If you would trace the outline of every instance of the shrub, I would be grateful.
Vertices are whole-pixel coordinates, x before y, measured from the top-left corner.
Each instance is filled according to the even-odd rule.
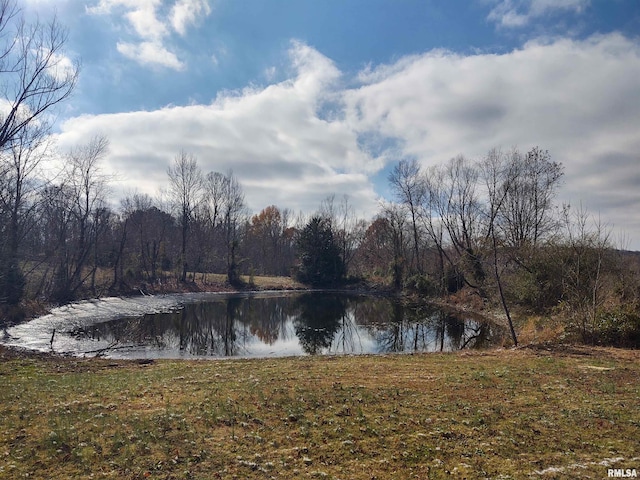
[[[621,306],[598,315],[595,327],[592,333],[594,337],[594,343],[611,346],[630,348],[640,348],[640,312],[627,306]]]
[[[405,289],[424,295],[434,295],[438,293],[438,289],[436,284],[432,280],[429,276],[425,275],[416,274],[408,278],[405,282]]]

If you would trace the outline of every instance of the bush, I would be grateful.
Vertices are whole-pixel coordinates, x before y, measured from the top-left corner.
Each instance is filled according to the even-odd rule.
[[[438,288],[436,284],[432,280],[429,276],[425,275],[416,274],[408,278],[405,282],[405,289],[424,295],[436,295],[438,292]]]
[[[640,348],[640,312],[627,307],[620,307],[605,312],[597,317],[597,321],[593,333],[594,343],[602,345],[630,348]]]

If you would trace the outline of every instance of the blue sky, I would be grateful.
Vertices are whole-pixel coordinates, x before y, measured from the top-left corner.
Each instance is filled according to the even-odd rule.
[[[166,169],[180,149],[195,153],[204,172],[233,170],[245,189],[249,207],[256,212],[269,204],[307,212],[315,210],[325,196],[346,194],[363,215],[372,216],[387,193],[386,174],[400,158],[416,157],[424,167],[445,162],[457,154],[479,159],[494,147],[528,149],[536,145],[549,150],[553,159],[565,165],[565,181],[558,200],[585,207],[631,239],[628,246],[640,250],[640,16],[638,0],[322,0],[22,0],[27,15],[48,19],[54,12],[69,29],[67,56],[82,59],[81,79],[74,96],[59,113],[57,134],[61,148],[85,142],[98,133],[108,135],[112,147],[104,169],[118,174],[117,194],[138,191],[155,195],[166,183]]]

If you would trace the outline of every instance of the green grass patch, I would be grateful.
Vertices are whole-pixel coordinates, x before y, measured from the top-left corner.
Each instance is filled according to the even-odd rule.
[[[145,366],[135,362],[5,356],[0,363],[0,478],[327,478],[331,479],[444,478],[606,478],[608,467],[640,468],[640,382],[640,353],[609,349],[585,349],[553,352],[525,350],[441,354],[204,361],[159,361]]]

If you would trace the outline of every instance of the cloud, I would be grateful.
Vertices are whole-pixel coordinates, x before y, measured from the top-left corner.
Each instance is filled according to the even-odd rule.
[[[249,207],[256,212],[272,203],[296,211],[314,212],[327,195],[349,193],[352,204],[372,215],[377,206],[377,197],[366,172],[377,171],[383,164],[358,149],[358,136],[339,119],[323,120],[317,113],[322,109],[325,97],[333,95],[340,73],[329,59],[305,44],[295,42],[290,47],[289,56],[292,76],[284,81],[263,87],[252,87],[239,91],[221,93],[210,105],[174,106],[148,112],[141,111],[106,115],[81,116],[65,121],[58,139],[61,149],[85,142],[98,132],[110,138],[110,154],[104,169],[119,175],[119,191],[136,190],[155,195],[159,187],[167,185],[166,169],[181,149],[194,154],[204,172],[233,170],[244,187]]]
[[[492,147],[529,149],[536,146],[549,150],[553,160],[565,164],[565,177],[558,201],[582,205],[605,221],[625,229],[640,250],[640,198],[637,193],[640,144],[640,41],[611,33],[578,40],[534,41],[508,53],[463,55],[439,49],[402,58],[389,65],[371,66],[350,79],[328,58],[304,43],[292,42],[289,53],[289,77],[277,83],[220,94],[211,104],[168,107],[155,111],[76,117],[64,123],[59,141],[62,146],[85,142],[95,133],[104,133],[111,139],[110,169],[121,172],[122,187],[154,194],[159,186],[166,185],[166,168],[181,149],[194,153],[205,172],[234,170],[245,189],[250,207],[256,211],[270,204],[312,212],[327,195],[348,193],[357,208],[371,215],[377,208],[377,193],[384,189],[375,183],[397,159],[415,157],[425,166],[440,164],[461,153],[471,158],[483,157]]]
[[[501,27],[513,28],[522,27],[530,23],[531,20],[553,13],[564,12],[573,12],[577,14],[582,13],[590,3],[590,0],[499,0],[487,17],[490,21],[496,22]]]
[[[129,43],[117,42],[117,49],[121,54],[143,65],[166,67],[179,71],[185,69],[185,64],[179,60],[177,56],[162,46],[164,45],[154,42]]]
[[[195,24],[198,19],[207,16],[212,12],[207,0],[179,0],[172,8],[170,17],[172,26],[176,32],[183,36],[186,34],[187,25]]]
[[[133,27],[135,31],[141,38],[146,39],[153,40],[157,42],[167,35],[168,30],[165,24],[157,18],[156,11],[156,2],[147,2],[149,3],[139,5],[131,11],[127,12],[125,16]]]
[[[277,70],[275,66],[267,67],[264,71],[264,77],[265,77],[267,81],[271,81],[275,79],[276,78]]]
[[[49,65],[48,72],[52,77],[59,81],[68,78],[76,73],[78,67],[77,63],[68,57],[62,54],[54,53],[52,56],[51,61]]]
[[[207,0],[178,0],[174,2],[168,14],[163,16],[161,12],[163,4],[162,0],[99,0],[97,4],[86,7],[87,14],[96,15],[108,15],[117,18],[124,18],[133,31],[133,38],[126,41],[120,40],[117,44],[117,50],[122,54],[136,61],[142,65],[168,68],[176,70],[183,70],[185,66],[184,62],[180,60],[171,45],[170,38],[173,30],[183,37],[187,34],[187,27],[196,23],[197,19],[205,17],[212,12]]]
[[[360,76],[363,86],[345,93],[346,123],[359,132],[369,132],[395,139],[401,148],[400,155],[416,157],[425,165],[439,164],[460,153],[474,158],[484,155],[490,148],[518,146],[523,151],[537,145],[550,151],[553,159],[566,165],[565,184],[561,192],[561,201],[582,204],[618,226],[631,229],[640,246],[640,218],[637,192],[640,110],[640,42],[616,34],[595,36],[583,41],[563,39],[550,42],[529,42],[521,48],[505,54],[460,55],[440,50],[405,58],[394,64],[366,70]]]

